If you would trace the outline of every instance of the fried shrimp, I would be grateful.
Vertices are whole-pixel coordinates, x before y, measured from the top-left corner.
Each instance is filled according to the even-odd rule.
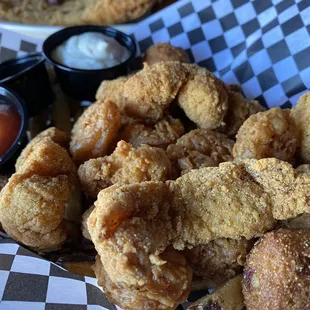
[[[69,135],[68,135],[64,132],[54,127],[51,127],[43,131],[39,134],[32,140],[31,140],[23,150],[21,154],[18,158],[15,165],[16,170],[18,170],[20,166],[22,166],[24,162],[32,152],[35,147],[37,143],[41,142],[43,140],[49,140],[57,144],[62,147],[67,149],[69,145],[70,139]]]
[[[121,283],[116,283],[112,282],[104,268],[99,256],[97,256],[94,268],[95,274],[98,280],[98,284],[104,288],[105,293],[108,297],[110,301],[122,307],[122,309],[141,309],[150,310],[157,309],[174,310],[176,306],[184,301],[188,295],[190,290],[189,281],[190,283],[192,277],[191,270],[188,266],[183,256],[176,251],[169,249],[159,256],[162,261],[158,261],[152,268],[154,280],[150,276],[148,283],[143,287],[128,287]]]
[[[242,285],[246,308],[250,310],[271,309],[275,310],[286,309],[295,309],[293,310],[309,309],[310,305],[309,297],[310,291],[310,279],[309,266],[310,246],[309,242],[310,238],[310,231],[304,230],[294,230],[282,229],[268,233],[258,241],[247,258]]]
[[[218,79],[211,73],[205,69],[192,65],[183,65],[191,72],[188,80],[180,90],[177,99],[180,106],[184,111],[188,118],[198,125],[198,127],[208,129],[216,129],[224,125],[224,118],[228,109],[228,102],[227,89],[223,82]]]
[[[124,112],[124,86],[128,78],[127,76],[123,76],[113,80],[104,80],[101,84],[97,91],[96,95],[96,99],[98,100],[111,101],[115,103],[118,107],[120,111]]]
[[[59,249],[67,236],[67,231],[66,226],[67,220],[76,222],[80,221],[80,206],[76,168],[67,151],[60,145],[67,145],[68,139],[65,134],[53,128],[51,128],[37,136],[27,147],[22,153],[17,162],[16,171],[1,192],[0,197],[0,220],[4,229],[9,236],[22,243],[37,250],[44,251],[49,251]]]
[[[146,183],[129,185],[121,187],[117,185],[112,186],[100,192],[95,203],[95,208],[88,217],[87,224],[90,235],[100,257],[95,268],[95,272],[99,277],[99,283],[103,285],[108,295],[114,302],[126,309],[132,309],[134,305],[140,307],[145,305],[150,309],[155,306],[159,309],[174,309],[178,304],[183,302],[189,293],[192,275],[191,270],[182,256],[174,251],[167,249],[172,232],[169,211],[169,188],[163,183],[146,182]]]
[[[143,144],[146,144],[150,146],[166,149],[168,145],[176,142],[184,133],[184,127],[179,119],[175,119],[169,116],[152,126],[144,123],[140,122],[133,123],[127,126],[123,130],[122,139],[131,144],[135,147],[139,147]]]
[[[74,160],[79,163],[81,163],[89,159],[104,156],[107,154],[109,146],[117,137],[118,131],[121,126],[121,116],[118,108],[112,101],[99,101],[89,106],[75,124],[72,130],[72,134],[70,146],[70,150]]]
[[[157,121],[163,118],[166,111],[170,103],[174,100],[183,84],[185,83],[188,75],[188,71],[180,62],[163,62],[150,66],[146,65],[142,70],[128,79],[124,86],[124,113],[132,117]]]
[[[147,49],[144,57],[144,61],[150,66],[156,63],[164,61],[177,61],[185,63],[190,63],[190,60],[188,54],[181,48],[172,46],[171,44],[167,43],[159,43],[155,45],[153,45]]]
[[[47,251],[58,249],[61,244],[66,240],[66,231],[63,219],[65,215],[65,207],[69,200],[70,183],[66,175],[52,177],[35,175],[28,177],[21,174],[15,174],[10,179],[8,183],[1,192],[0,199],[0,221],[6,233],[16,240],[28,246],[38,250]]]
[[[232,151],[234,141],[229,139],[223,134],[213,131],[205,129],[195,129],[184,135],[176,141],[176,144],[169,145],[167,149],[167,154],[176,169],[183,174],[193,169],[197,169],[201,167],[207,167],[218,166],[222,162],[233,160]]]
[[[126,184],[137,183],[147,181],[165,181],[171,178],[171,164],[163,149],[151,147],[147,145],[143,145],[136,149],[124,141],[119,141],[115,150],[110,156],[89,160],[79,167],[78,173],[83,188],[87,194],[96,199],[98,193],[103,189],[114,184]]]
[[[260,112],[249,117],[243,124],[238,132],[233,150],[234,158],[253,158],[257,159],[273,157],[288,162],[292,162],[298,143],[298,132],[294,120],[291,118],[289,110],[282,110],[279,108],[274,108],[264,112]]]

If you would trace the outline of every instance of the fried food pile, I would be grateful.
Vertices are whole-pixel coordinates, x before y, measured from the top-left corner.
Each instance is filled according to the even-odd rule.
[[[112,302],[124,309],[174,309],[186,300],[191,290],[193,278],[204,281],[205,288],[216,288],[215,292],[192,305],[192,309],[257,309],[308,309],[309,262],[307,251],[310,210],[310,173],[307,144],[310,107],[310,98],[307,93],[291,111],[275,108],[267,110],[256,101],[246,99],[237,86],[225,84],[206,69],[187,63],[183,53],[171,55],[171,47],[158,45],[150,49],[145,58],[147,62],[142,70],[134,74],[111,81],[103,81],[97,92],[97,102],[86,109],[73,127],[68,155],[68,138],[54,128],[44,132],[31,142],[17,161],[16,171],[0,194],[0,220],[6,232],[18,241],[28,246],[45,251],[60,247],[66,240],[64,224],[68,221],[65,214],[72,189],[80,182],[88,207],[82,218],[81,226],[84,237],[92,241],[97,254],[93,268],[99,284]],[[159,54],[166,49],[167,55]]]
[[[59,3],[46,0],[2,0],[0,4],[0,19],[14,22],[32,24],[55,25],[68,26],[88,24],[101,25],[107,25],[123,23],[138,19],[149,11],[156,3],[161,1],[155,0],[71,0],[58,1]]]

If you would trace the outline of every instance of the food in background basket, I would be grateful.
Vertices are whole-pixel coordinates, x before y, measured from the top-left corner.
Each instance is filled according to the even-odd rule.
[[[88,24],[103,25],[117,24],[131,21],[137,19],[147,13],[158,1],[156,0],[93,0],[67,0],[56,3],[50,3],[46,0],[2,0],[0,3],[0,19],[10,21],[21,23],[35,24],[68,26]]]

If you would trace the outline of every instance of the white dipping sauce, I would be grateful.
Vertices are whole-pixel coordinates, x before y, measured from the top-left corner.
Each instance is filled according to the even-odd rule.
[[[87,32],[79,35],[73,36],[52,51],[52,57],[56,62],[74,69],[83,69],[88,70],[109,68],[117,65],[125,61],[129,58],[130,54],[127,48],[119,43],[113,38],[98,32]]]

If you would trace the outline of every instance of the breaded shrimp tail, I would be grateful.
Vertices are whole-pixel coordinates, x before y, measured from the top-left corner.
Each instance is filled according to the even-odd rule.
[[[114,142],[117,137],[118,130],[120,129],[121,123],[121,116],[117,105],[111,101],[97,101],[97,102],[89,106],[80,117],[75,124],[72,130],[70,146],[70,151],[74,160],[80,164],[89,159],[104,156],[108,153],[110,145]]]

